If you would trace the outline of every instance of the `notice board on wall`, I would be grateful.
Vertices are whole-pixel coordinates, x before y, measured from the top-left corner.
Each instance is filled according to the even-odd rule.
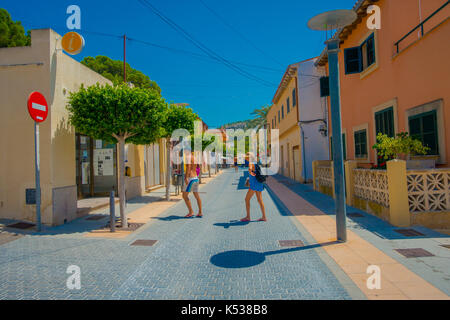
[[[94,172],[95,176],[110,176],[114,175],[114,149],[108,148],[104,149],[94,149],[93,158]]]

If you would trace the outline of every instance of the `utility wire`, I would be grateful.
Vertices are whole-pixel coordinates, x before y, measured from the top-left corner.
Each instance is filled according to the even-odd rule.
[[[225,25],[232,30],[255,49],[260,52],[260,53],[281,66],[283,66],[283,64],[268,54],[257,46],[249,39],[243,34],[229,23],[221,16],[204,2],[203,0],[199,0],[203,6],[209,10],[213,15]]]
[[[258,77],[246,71],[232,63],[228,60],[224,58],[197,40],[184,29],[162,13],[146,0],[139,0],[140,3],[149,9],[157,16],[163,21],[180,34],[199,49],[204,52],[209,56],[220,61],[225,65],[236,72],[247,78],[258,82],[266,86],[272,87],[277,85],[264,79]]]
[[[127,40],[129,40],[146,45],[163,49],[170,51],[181,53],[193,56],[197,58],[206,58],[206,59],[221,63],[218,59],[202,54],[197,53],[190,51],[181,49],[173,48],[146,41],[140,40],[133,38],[127,37]],[[281,70],[268,67],[267,67],[239,62],[228,60],[232,63],[242,65],[251,68],[261,69],[261,70],[273,72],[280,72]]]

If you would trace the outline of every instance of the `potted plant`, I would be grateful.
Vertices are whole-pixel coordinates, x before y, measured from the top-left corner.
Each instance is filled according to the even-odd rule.
[[[434,167],[434,163],[432,164],[429,163],[430,160],[411,160],[407,159],[412,155],[417,155],[421,154],[424,155],[431,149],[423,145],[421,141],[413,138],[406,132],[401,132],[396,135],[396,137],[390,137],[385,134],[378,133],[377,138],[377,143],[371,147],[377,151],[378,161],[378,165],[374,167],[377,169],[386,169],[386,161],[394,159],[403,159],[407,161],[407,168],[410,169],[417,168]],[[422,163],[423,161],[427,161],[427,163]]]

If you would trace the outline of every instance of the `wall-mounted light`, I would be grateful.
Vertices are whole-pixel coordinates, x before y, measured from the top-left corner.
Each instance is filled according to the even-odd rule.
[[[323,137],[326,137],[327,135],[327,129],[325,125],[324,124],[320,125],[319,130],[319,131]]]

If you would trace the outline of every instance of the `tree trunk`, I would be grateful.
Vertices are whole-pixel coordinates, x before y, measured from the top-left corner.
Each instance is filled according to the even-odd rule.
[[[166,166],[167,164],[166,173],[166,201],[168,201],[170,200],[170,196],[171,172],[170,153],[170,141],[168,138],[166,141]]]
[[[125,138],[121,136],[118,140],[119,150],[119,189],[120,211],[120,215],[122,223],[122,228],[126,228],[128,227],[126,214],[125,213]]]

